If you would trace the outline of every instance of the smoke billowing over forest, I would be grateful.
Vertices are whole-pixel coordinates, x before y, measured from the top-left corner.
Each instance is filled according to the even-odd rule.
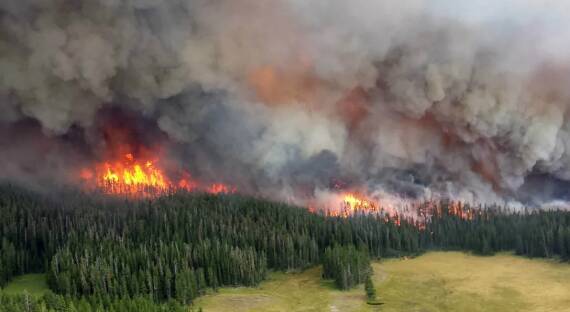
[[[234,185],[240,191],[303,204],[308,200],[327,200],[339,190],[354,190],[378,197],[424,198],[447,197],[468,201],[542,204],[567,201],[564,191],[570,183],[570,88],[570,21],[570,5],[564,1],[510,0],[459,4],[454,1],[283,0],[269,1],[229,0],[179,0],[175,1],[121,0],[76,1],[3,0],[0,9],[0,178],[42,189],[58,184],[77,185],[80,169],[127,152],[144,159],[157,157],[168,176],[184,169],[196,180]]]

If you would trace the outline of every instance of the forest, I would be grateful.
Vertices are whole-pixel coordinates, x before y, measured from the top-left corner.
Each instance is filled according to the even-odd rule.
[[[48,194],[39,193],[12,185],[1,185],[0,190],[0,288],[17,276],[29,273],[46,273],[51,293],[41,298],[0,294],[0,311],[174,311],[190,304],[207,290],[228,286],[255,286],[264,280],[268,271],[298,271],[321,264],[325,265],[323,278],[333,279],[338,288],[345,289],[366,281],[370,259],[416,255],[429,250],[460,250],[487,256],[499,251],[514,251],[521,256],[558,258],[561,262],[570,260],[570,212],[558,210],[533,210],[513,211],[500,206],[470,207],[466,205],[460,209],[474,212],[466,216],[457,212],[451,202],[442,199],[423,219],[408,220],[395,216],[359,213],[346,217],[311,212],[304,208],[236,194],[222,195],[198,194],[184,192],[170,194],[159,198],[135,200],[66,191]]]

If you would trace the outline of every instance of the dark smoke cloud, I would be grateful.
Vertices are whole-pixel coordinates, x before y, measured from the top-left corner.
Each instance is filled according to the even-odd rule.
[[[563,1],[511,0],[458,3],[454,1],[283,0],[267,2],[243,0],[179,0],[175,1],[119,0],[77,1],[63,0],[5,0],[0,3],[0,137],[0,176],[38,182],[42,176],[68,180],[68,168],[102,155],[105,147],[100,117],[114,111],[131,116],[149,132],[161,132],[168,138],[162,141],[174,162],[204,179],[222,179],[239,185],[242,189],[284,199],[325,195],[336,178],[345,181],[346,187],[364,187],[371,193],[417,198],[443,196],[483,202],[546,202],[560,197],[558,191],[547,191],[551,196],[529,196],[528,187],[540,188],[542,183],[526,182],[528,176],[545,176],[551,186],[570,180],[570,130],[567,113],[570,97],[568,4]],[[143,129],[141,136],[150,140]]]

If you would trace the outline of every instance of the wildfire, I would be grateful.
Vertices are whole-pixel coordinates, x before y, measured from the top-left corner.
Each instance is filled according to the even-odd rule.
[[[374,214],[383,217],[386,222],[390,221],[400,227],[403,216],[398,211],[388,203],[383,203],[387,206],[381,206],[377,200],[355,192],[356,193],[341,193],[336,198],[341,200],[340,209],[326,209],[326,214],[330,216],[341,217],[345,218],[350,217],[356,214]],[[318,211],[320,209],[313,204],[309,204],[309,211],[314,212]]]
[[[352,210],[367,210],[374,209],[374,211],[376,207],[375,203],[369,200],[357,197],[357,195],[353,194],[348,194],[344,196],[344,202],[346,206]]]
[[[171,180],[158,165],[159,163],[157,159],[151,159],[139,160],[134,157],[132,153],[125,153],[121,159],[114,161],[108,161],[101,163],[95,165],[92,169],[88,168],[81,170],[80,175],[85,185],[99,190],[106,194],[119,195],[127,195],[141,197],[153,197],[179,190],[192,191],[202,191],[214,194],[235,192],[236,189],[221,183],[216,183],[204,186],[191,178],[189,174],[184,172],[178,180]]]
[[[352,215],[356,213],[380,213],[379,205],[375,201],[357,193],[346,193],[341,195],[341,203],[339,211],[334,209],[329,211],[330,215],[347,217]]]
[[[105,172],[101,179],[103,183],[115,185],[120,184],[136,187],[141,186],[150,186],[150,187],[163,189],[169,186],[163,174],[160,170],[155,168],[152,161],[147,161],[142,164],[135,161],[132,154],[129,153],[125,155],[125,164],[118,162],[114,164],[105,163]]]
[[[232,193],[236,192],[236,188],[234,187],[230,187],[224,184],[220,183],[214,183],[209,187],[207,188],[207,192],[213,194],[228,193]]]
[[[431,200],[411,200],[383,198],[382,201],[357,193],[339,193],[336,198],[341,201],[340,209],[328,209],[327,214],[331,216],[348,217],[358,214],[376,214],[382,216],[386,222],[390,221],[399,227],[404,220],[409,224],[413,225],[420,229],[425,229],[426,222],[434,215],[445,215],[457,217],[466,220],[472,220],[483,215],[483,211],[480,206],[472,207],[460,201],[449,201],[433,199]],[[314,205],[310,205],[309,210],[313,212],[319,210]]]

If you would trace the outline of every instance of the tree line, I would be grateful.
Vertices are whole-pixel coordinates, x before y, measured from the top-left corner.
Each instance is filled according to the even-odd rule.
[[[100,312],[104,311],[111,312],[189,312],[188,307],[174,300],[170,300],[164,303],[156,303],[151,299],[143,297],[127,298],[112,300],[103,297],[91,297],[75,298],[59,295],[49,292],[44,295],[39,297],[31,295],[25,292],[17,295],[11,294],[10,295],[4,294],[0,291],[0,312]]]
[[[429,249],[464,250],[484,254],[513,249],[519,254],[534,257],[555,257],[568,261],[570,253],[570,213],[563,211],[508,211],[501,207],[461,207],[471,212],[466,216],[451,202],[443,200],[423,219],[406,220],[398,216],[356,214],[349,217],[336,217],[310,212],[303,208],[237,195],[217,195],[178,193],[151,200],[131,200],[124,198],[111,198],[71,192],[40,194],[10,185],[1,185],[0,193],[0,287],[17,275],[29,273],[47,273],[49,288],[56,293],[71,298],[103,298],[109,302],[132,298],[145,298],[158,303],[172,299],[185,305],[208,290],[224,286],[256,285],[264,279],[268,270],[301,270],[319,264],[325,264],[326,276],[335,279],[341,276],[340,289],[365,281],[361,275],[363,259],[417,254]]]
[[[346,290],[364,282],[371,274],[372,270],[370,264],[370,259],[367,250],[350,245],[348,246],[339,246],[327,247],[325,250],[323,260],[323,278],[334,280],[336,287],[342,290]]]

